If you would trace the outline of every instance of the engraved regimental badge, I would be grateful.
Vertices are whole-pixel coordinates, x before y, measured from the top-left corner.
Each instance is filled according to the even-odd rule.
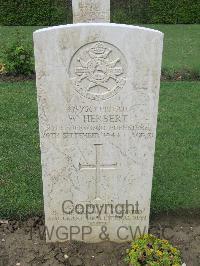
[[[118,93],[124,86],[126,82],[127,65],[126,60],[124,56],[118,48],[108,43],[104,42],[93,42],[83,46],[76,52],[72,58],[69,69],[70,75],[71,80],[76,91],[82,95],[82,96],[92,100],[105,100],[110,98]]]

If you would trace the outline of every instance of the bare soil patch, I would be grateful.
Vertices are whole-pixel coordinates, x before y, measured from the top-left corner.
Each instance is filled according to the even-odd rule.
[[[171,74],[167,72],[166,73],[162,73],[161,77],[161,81],[199,81],[200,79],[200,74],[195,72],[187,71],[187,70],[185,71],[178,71]],[[22,75],[5,74],[1,74],[0,77],[0,81],[7,82],[18,82],[23,81],[34,80],[36,79],[36,75],[34,74],[28,75],[30,76]]]
[[[124,262],[124,258],[126,254],[126,249],[129,248],[130,243],[119,244],[110,242],[103,242],[99,244],[88,244],[74,241],[60,244],[46,244],[44,239],[39,232],[43,232],[44,225],[44,221],[43,217],[34,217],[24,221],[0,221],[0,266],[9,266],[18,265],[22,266],[31,265],[51,265],[55,266],[59,265],[76,266],[80,265],[87,266],[121,266],[126,265]],[[166,215],[154,217],[151,221],[150,233],[169,240],[182,251],[183,261],[186,262],[187,266],[200,266],[200,217],[196,216],[190,217],[183,216],[179,217]]]

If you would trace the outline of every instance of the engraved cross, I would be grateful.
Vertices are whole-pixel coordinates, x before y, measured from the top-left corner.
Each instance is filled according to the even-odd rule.
[[[98,185],[101,179],[101,170],[115,170],[117,166],[117,163],[111,164],[101,164],[101,148],[102,144],[94,144],[96,152],[96,160],[95,164],[89,164],[83,165],[79,163],[79,170],[94,170],[96,171],[95,188],[95,199],[99,199],[100,197],[98,187]]]

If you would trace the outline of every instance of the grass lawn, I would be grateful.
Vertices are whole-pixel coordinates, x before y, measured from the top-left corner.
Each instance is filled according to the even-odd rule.
[[[0,97],[1,101],[0,110],[0,163],[0,217],[9,217],[18,216],[29,214],[33,214],[41,212],[42,206],[42,190],[41,173],[39,148],[38,125],[37,115],[36,94],[35,86],[34,82],[23,82],[21,83],[0,83]]]
[[[200,25],[143,25],[146,27],[157,29],[165,33],[164,48],[163,69],[169,73],[176,71],[182,72],[186,70],[200,74]],[[25,41],[32,42],[32,33],[36,30],[43,27],[39,27],[21,26],[22,27],[0,26],[0,64],[2,60],[2,52],[5,46],[9,43],[13,42],[14,38],[18,38],[16,33],[19,31],[21,35]]]
[[[148,25],[148,27],[162,31],[165,34],[164,39],[163,62],[163,68],[171,72],[178,71],[182,71],[187,70],[195,72],[200,73],[200,25]]]
[[[153,213],[167,211],[177,211],[181,209],[187,210],[192,209],[200,209],[200,169],[199,165],[200,151],[200,82],[166,82],[161,84],[161,90],[159,111],[155,166],[151,209]],[[42,213],[43,209],[42,188],[39,144],[37,111],[35,83],[31,81],[10,83],[0,82],[0,97],[1,101],[0,110],[0,178],[0,218],[18,218]]]

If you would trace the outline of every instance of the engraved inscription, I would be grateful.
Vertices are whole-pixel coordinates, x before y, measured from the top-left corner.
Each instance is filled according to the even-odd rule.
[[[94,0],[80,0],[77,10],[73,9],[74,13],[74,14],[73,18],[75,23],[84,22],[98,22],[96,21],[103,22],[110,22],[110,13],[109,4],[104,10],[101,6],[100,3]]]
[[[94,144],[96,151],[96,160],[95,164],[91,164],[81,165],[83,164],[79,163],[79,170],[95,170],[96,172],[95,189],[95,199],[100,199],[100,194],[98,190],[98,184],[102,183],[101,182],[100,178],[101,174],[101,170],[115,170],[117,166],[117,163],[111,164],[101,164],[100,160],[101,155],[100,154],[100,149],[103,144]]]
[[[155,129],[150,123],[150,122],[147,116],[146,121],[141,121],[137,119],[136,115],[136,111],[131,107],[120,105],[107,104],[103,106],[89,105],[67,105],[66,109],[70,123],[63,123],[61,127],[60,125],[49,126],[42,135],[42,137],[55,138],[61,135],[65,139],[73,139],[77,138],[84,139],[97,139],[101,137],[112,139],[120,138],[125,135],[131,135],[134,139],[141,140],[148,140],[154,138],[155,134]]]
[[[85,45],[78,50],[74,55],[71,61],[69,70],[72,83],[76,90],[83,96],[89,99],[94,100],[105,100],[110,98],[117,94],[124,86],[126,82],[126,76],[127,66],[126,61],[124,56],[119,49],[112,45],[108,43],[102,42],[93,42]]]

